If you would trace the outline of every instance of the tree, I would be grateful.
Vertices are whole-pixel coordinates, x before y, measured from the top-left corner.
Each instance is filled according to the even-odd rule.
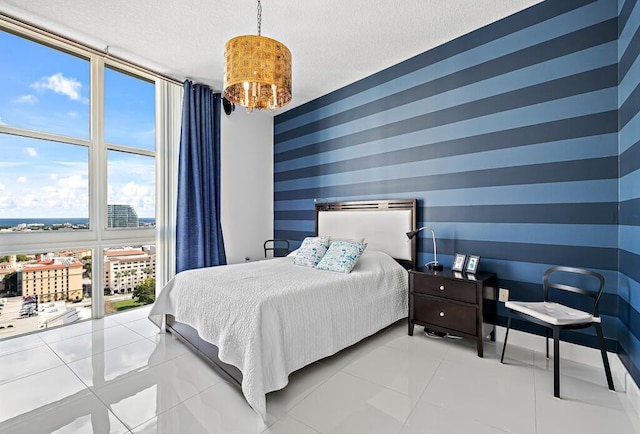
[[[143,281],[135,287],[132,297],[137,300],[137,303],[142,304],[149,304],[155,302],[155,279],[149,278]]]
[[[5,291],[10,293],[14,293],[17,292],[17,272],[12,272],[7,274],[6,274],[3,280],[4,282]]]
[[[5,262],[9,262],[9,256],[0,256],[0,263]]]
[[[17,254],[16,256],[16,260],[19,262],[26,262],[31,260],[29,257],[23,254]]]

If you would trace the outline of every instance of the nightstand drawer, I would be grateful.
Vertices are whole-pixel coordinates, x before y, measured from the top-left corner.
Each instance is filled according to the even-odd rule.
[[[472,335],[476,335],[476,322],[477,314],[475,306],[467,306],[456,303],[452,303],[422,296],[414,296],[414,319],[418,321],[443,327],[448,328]]]
[[[477,303],[476,296],[476,288],[474,283],[469,282],[459,281],[452,279],[438,278],[422,274],[416,273],[413,274],[414,284],[413,289],[415,293],[421,293],[469,303]]]

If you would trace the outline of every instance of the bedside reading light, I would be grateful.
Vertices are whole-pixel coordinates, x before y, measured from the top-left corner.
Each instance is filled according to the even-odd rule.
[[[432,236],[434,256],[434,260],[425,264],[429,269],[434,270],[443,270],[443,265],[437,261],[436,238],[435,233],[433,229],[429,227],[420,227],[419,229],[406,233],[407,237],[411,239],[417,235],[421,231],[427,229],[431,231]]]

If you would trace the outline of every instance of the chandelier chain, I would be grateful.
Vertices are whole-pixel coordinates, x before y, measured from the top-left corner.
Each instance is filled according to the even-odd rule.
[[[261,34],[261,28],[262,10],[261,1],[259,0],[257,2],[257,26],[258,36],[262,35]]]

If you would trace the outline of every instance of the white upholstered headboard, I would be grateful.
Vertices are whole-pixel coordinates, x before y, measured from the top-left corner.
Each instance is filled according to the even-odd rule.
[[[330,236],[334,238],[364,238],[368,245],[367,249],[383,251],[402,263],[410,267],[415,267],[416,261],[416,246],[415,237],[409,241],[405,233],[416,229],[417,200],[413,199],[362,201],[323,203],[316,203],[316,235],[321,236]]]

